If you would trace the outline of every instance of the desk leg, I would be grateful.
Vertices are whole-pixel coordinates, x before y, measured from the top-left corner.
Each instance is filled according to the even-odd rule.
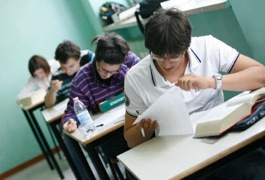
[[[98,153],[95,149],[95,146],[94,146],[90,144],[88,144],[87,146],[86,144],[86,149],[96,169],[101,180],[102,179],[110,179],[110,177],[108,175],[106,170],[99,157]]]
[[[48,164],[52,171],[54,168],[45,149],[36,131],[36,130],[33,125],[30,119],[28,114],[27,113],[23,108],[22,110],[27,120],[34,135],[39,145],[46,160]]]
[[[57,127],[55,126],[59,123],[55,123],[57,122],[55,121],[50,124],[52,126],[50,126],[60,146],[70,166],[77,180],[78,179],[82,179],[82,178],[78,172],[77,167],[76,167],[73,159],[72,159],[68,150],[64,143],[60,133]],[[93,175],[92,171],[86,161],[86,164],[82,162],[84,164],[82,164],[85,168],[87,171],[88,177],[91,177],[88,179],[95,179],[94,175]],[[75,146],[75,144],[72,145]],[[79,146],[78,143],[77,146]],[[82,152],[81,152],[82,154],[84,153]],[[83,158],[85,158],[84,156]],[[82,159],[81,157],[80,159]],[[79,155],[79,152],[78,153]]]
[[[96,179],[87,161],[85,155],[84,157],[83,151],[82,151],[80,146],[78,142],[75,140],[71,138],[70,139],[71,143],[73,146],[78,155],[83,167],[84,167],[85,170],[86,168],[86,172],[89,178],[90,177],[92,179]]]
[[[31,118],[35,126],[38,133],[39,133],[40,137],[42,140],[52,161],[54,166],[55,166],[55,168],[57,171],[61,179],[64,179],[64,176],[55,158],[54,157],[53,153],[52,153],[50,148],[45,138],[45,137],[42,132],[41,128],[39,126],[39,124],[38,124],[36,119],[32,111],[29,111],[30,118]]]

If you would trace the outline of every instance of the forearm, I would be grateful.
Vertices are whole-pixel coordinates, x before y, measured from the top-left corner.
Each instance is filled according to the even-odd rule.
[[[126,140],[129,147],[132,148],[144,142],[145,142],[150,139],[152,134],[146,134],[145,132],[145,136],[144,138],[141,132],[141,128],[137,126],[133,126],[129,128],[130,129],[125,130],[124,134],[125,140]]]
[[[57,93],[55,91],[51,91],[47,93],[45,97],[45,106],[48,108],[52,107],[56,102],[56,97]]]
[[[130,116],[130,115],[126,113],[125,118],[124,134],[125,140],[126,140],[129,147],[134,147],[150,139],[154,131],[155,130],[145,130],[144,137],[143,134],[141,132],[141,128],[144,128],[142,122],[140,122],[134,125],[133,124],[136,119],[136,117]]]
[[[222,81],[222,89],[224,90],[241,91],[252,90],[260,88],[265,86],[265,77],[264,75],[265,71],[265,67],[263,66],[254,66],[235,73],[228,74],[223,76]]]

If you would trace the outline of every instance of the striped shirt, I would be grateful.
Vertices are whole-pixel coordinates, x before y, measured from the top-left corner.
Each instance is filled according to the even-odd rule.
[[[80,101],[82,101],[87,108],[90,113],[94,114],[100,111],[99,107],[99,103],[100,103],[108,99],[124,92],[124,79],[126,74],[130,67],[138,63],[140,59],[133,53],[129,52],[124,63],[120,66],[119,73],[112,75],[109,79],[107,83],[101,79],[96,69],[96,63],[94,62],[88,64],[83,67],[78,73],[72,82],[69,101],[65,113],[64,117],[62,119],[62,123],[64,123],[71,118],[75,120],[79,123],[74,111],[73,104],[73,98],[78,97]]]

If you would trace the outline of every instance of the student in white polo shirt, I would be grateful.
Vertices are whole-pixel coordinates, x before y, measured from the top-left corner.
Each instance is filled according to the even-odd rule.
[[[126,105],[125,132],[125,138],[130,148],[134,147],[150,139],[158,125],[157,121],[152,119],[144,119],[135,125],[133,123],[137,117],[136,108],[141,113],[145,111],[154,101],[166,91],[173,88],[177,90],[180,89],[181,94],[188,108],[189,114],[209,109],[216,106],[224,101],[223,90],[239,91],[252,90],[265,86],[265,75],[264,77],[265,68],[263,65],[251,58],[241,54],[236,50],[212,36],[191,37],[192,28],[187,18],[183,13],[176,9],[172,8],[167,10],[161,9],[155,13],[148,21],[145,27],[145,45],[151,53],[141,61],[128,72],[125,81]],[[141,132],[142,127],[145,133],[145,138]],[[220,73],[226,73],[222,76]]]

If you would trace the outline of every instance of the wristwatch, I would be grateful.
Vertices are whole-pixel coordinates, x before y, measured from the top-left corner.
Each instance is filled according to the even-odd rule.
[[[216,84],[216,88],[215,89],[217,90],[221,90],[222,88],[222,75],[220,74],[215,74],[217,75],[212,76],[215,80]]]

